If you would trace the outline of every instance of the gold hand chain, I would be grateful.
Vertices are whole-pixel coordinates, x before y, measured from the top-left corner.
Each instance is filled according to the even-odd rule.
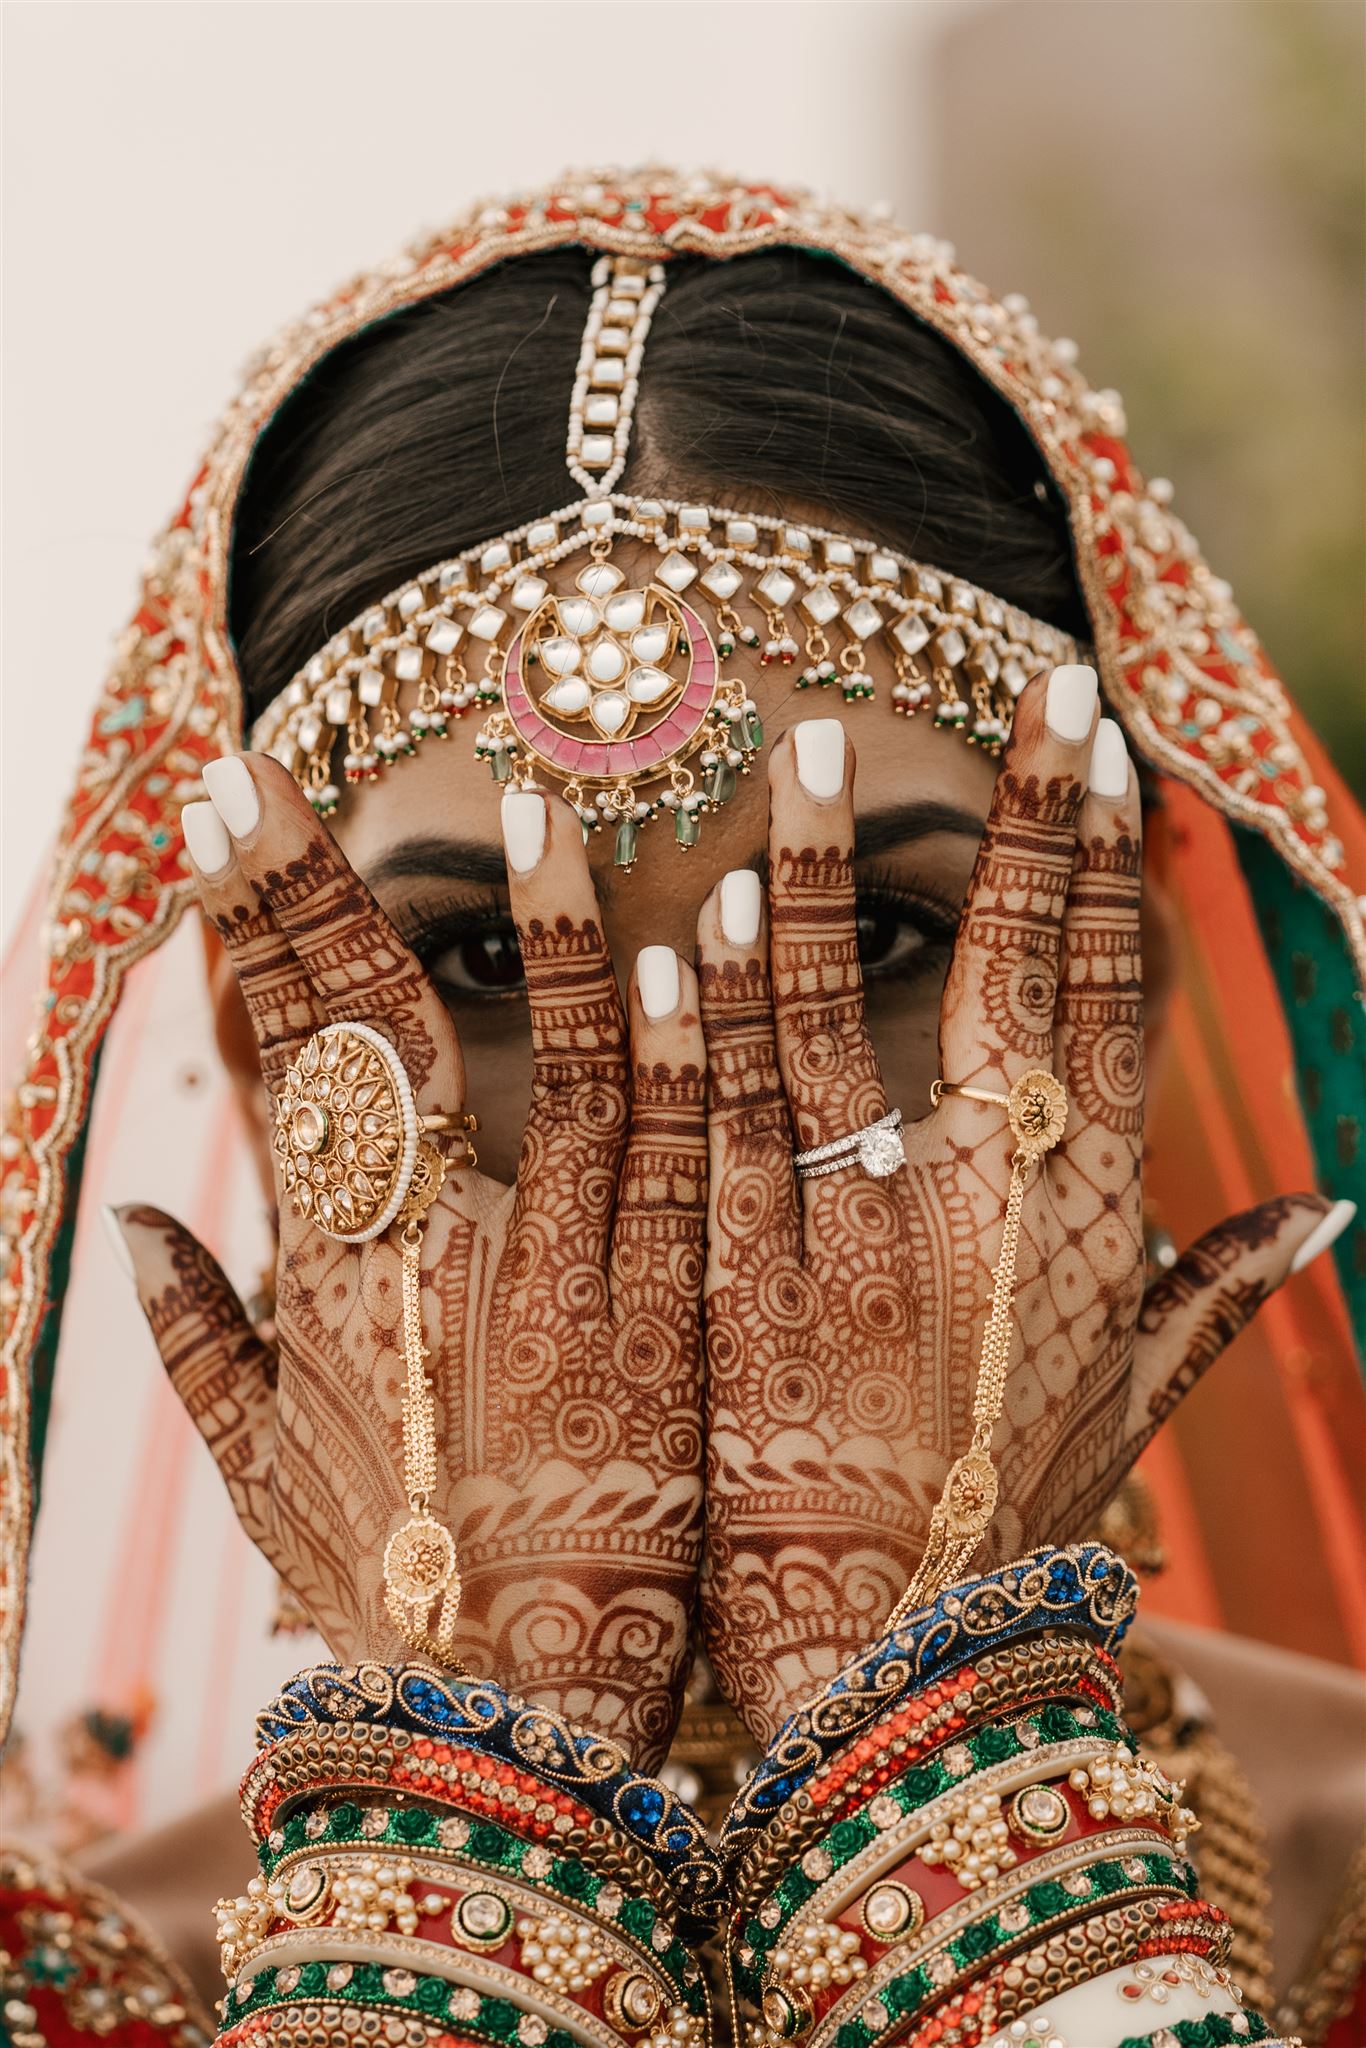
[[[991,1441],[1002,1407],[1010,1357],[1015,1276],[1024,1193],[1033,1168],[1064,1134],[1068,1111],[1066,1091],[1053,1074],[1033,1069],[1015,1082],[1007,1095],[935,1081],[930,1092],[933,1106],[949,1093],[1005,1105],[1016,1141],[990,1309],[982,1343],[973,1406],[973,1432],[969,1448],[953,1464],[932,1514],[926,1548],[913,1579],[888,1619],[888,1628],[894,1628],[908,1612],[930,1603],[963,1575],[991,1522],[998,1501],[999,1477],[991,1456]]]

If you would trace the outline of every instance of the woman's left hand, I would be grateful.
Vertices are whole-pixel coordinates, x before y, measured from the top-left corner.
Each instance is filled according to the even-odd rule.
[[[704,1629],[719,1684],[762,1745],[792,1709],[884,1624],[919,1565],[947,1470],[969,1444],[978,1362],[1015,1148],[1004,1108],[951,1096],[904,1132],[906,1164],[886,1179],[857,1166],[798,1184],[792,1154],[863,1129],[889,1108],[865,1019],[855,924],[853,757],[838,721],[813,721],[777,745],[770,760],[770,876],[764,917],[754,881],[727,879],[703,907],[699,929],[700,983],[710,1082],[711,1187],[706,1291],[708,1451]],[[1117,726],[1106,729],[1102,772],[1087,783],[1095,728],[1095,677],[1073,667],[1023,693],[963,913],[940,1017],[941,1077],[1003,1094],[1027,1070],[1048,1068],[1065,1083],[1071,1107],[1063,1139],[1033,1171],[1025,1193],[1004,1407],[992,1437],[1000,1501],[975,1565],[1085,1534],[1155,1430],[1277,1284],[1329,1205],[1313,1194],[1283,1197],[1213,1228],[1146,1295],[1141,1193],[1144,1081],[1139,933],[1140,817],[1137,786]],[[749,896],[753,932],[722,928],[723,906]]]

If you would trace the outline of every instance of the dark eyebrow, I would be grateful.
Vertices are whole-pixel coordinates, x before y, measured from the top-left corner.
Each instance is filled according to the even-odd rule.
[[[980,841],[985,827],[984,817],[966,808],[934,799],[921,799],[889,806],[856,818],[856,857],[862,859],[895,850],[919,839],[941,833],[947,833]]]
[[[372,890],[394,881],[430,878],[484,885],[505,885],[507,873],[503,849],[491,842],[432,836],[408,838],[386,852],[366,877]]]
[[[506,883],[506,867],[502,848],[490,842],[433,836],[407,838],[385,853],[366,877],[372,890],[397,881],[427,878],[498,887]],[[874,857],[943,832],[980,841],[985,820],[971,810],[935,799],[920,799],[883,808],[858,818],[856,852],[859,859]],[[766,853],[757,850],[750,863],[762,871],[766,865]]]

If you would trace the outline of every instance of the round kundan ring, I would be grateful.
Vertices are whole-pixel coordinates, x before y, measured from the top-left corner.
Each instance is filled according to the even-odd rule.
[[[276,1104],[275,1149],[284,1186],[299,1215],[310,1218],[327,1236],[353,1244],[377,1237],[410,1206],[427,1207],[445,1173],[440,1153],[422,1142],[425,1133],[464,1133],[466,1163],[476,1159],[470,1136],[479,1123],[472,1114],[419,1114],[407,1074],[394,1048],[380,1032],[365,1024],[351,1021],[327,1025],[310,1038],[290,1066]]]
[[[930,1087],[931,1106],[938,1107],[943,1097],[950,1095],[1004,1107],[1018,1147],[1029,1157],[1038,1157],[1052,1148],[1064,1134],[1068,1113],[1068,1096],[1062,1083],[1049,1071],[1035,1068],[1018,1077],[1007,1093],[936,1079]]]
[[[825,1177],[859,1164],[871,1178],[888,1178],[904,1165],[906,1156],[901,1133],[902,1116],[900,1110],[892,1110],[883,1117],[853,1133],[794,1155],[794,1166],[800,1179]]]

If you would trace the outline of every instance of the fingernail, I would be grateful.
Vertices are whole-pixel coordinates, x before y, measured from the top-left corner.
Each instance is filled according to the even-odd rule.
[[[232,858],[232,842],[218,812],[210,801],[194,801],[182,806],[181,823],[187,847],[196,868],[202,875],[210,877],[217,875],[229,866]]]
[[[517,789],[505,791],[501,806],[501,822],[507,860],[511,868],[519,874],[529,873],[539,864],[544,848],[546,821],[545,798],[537,792]]]
[[[812,719],[797,724],[793,731],[799,782],[809,795],[824,801],[832,800],[841,793],[844,773],[845,732],[839,719]]]
[[[1357,1214],[1357,1204],[1350,1200],[1343,1199],[1335,1202],[1301,1245],[1293,1257],[1290,1268],[1291,1275],[1300,1272],[1332,1245],[1351,1223]]]
[[[761,911],[761,888],[758,874],[754,870],[744,869],[729,872],[722,878],[720,889],[720,921],[723,934],[728,943],[737,946],[750,946],[757,940]]]
[[[130,1248],[121,1226],[117,1211],[110,1204],[102,1204],[100,1213],[108,1240],[119,1265],[130,1280],[136,1280],[136,1272]]]
[[[209,798],[223,823],[234,838],[243,839],[251,835],[261,820],[261,804],[254,780],[244,761],[238,756],[226,756],[205,765],[202,776]]]
[[[1055,737],[1069,743],[1076,743],[1085,739],[1089,733],[1098,695],[1097,673],[1091,666],[1070,663],[1053,669],[1048,683],[1045,713],[1047,726]]]
[[[1122,729],[1116,721],[1103,718],[1098,723],[1091,754],[1088,783],[1090,792],[1105,799],[1116,800],[1125,796],[1128,788],[1129,759]]]
[[[671,1015],[679,1004],[680,986],[677,955],[667,946],[653,945],[643,948],[636,958],[636,977],[641,1003],[647,1017],[657,1020]]]

